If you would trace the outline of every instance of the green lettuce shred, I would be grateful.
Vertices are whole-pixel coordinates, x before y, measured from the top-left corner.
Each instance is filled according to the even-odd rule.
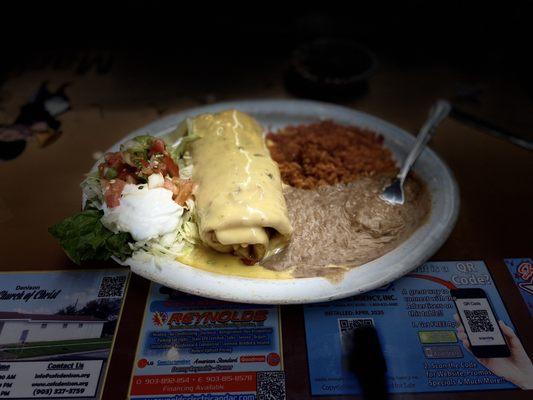
[[[97,170],[91,173],[87,174],[85,178],[80,185],[85,201],[84,208],[88,209],[89,208],[100,209],[104,201],[104,197],[100,181]]]
[[[193,133],[191,127],[192,123],[190,119],[187,119],[179,125],[176,129],[166,134],[163,138],[168,145],[168,150],[174,160],[177,162],[185,155],[188,149],[188,145],[195,140],[199,139],[199,135],[197,133]]]

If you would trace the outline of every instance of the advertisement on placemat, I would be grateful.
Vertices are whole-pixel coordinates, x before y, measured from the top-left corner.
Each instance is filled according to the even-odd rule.
[[[485,264],[480,261],[462,262],[428,262],[412,273],[380,289],[354,297],[333,302],[307,305],[304,310],[311,387],[313,395],[361,394],[361,386],[347,366],[370,361],[350,359],[350,349],[362,344],[352,340],[357,329],[370,326],[375,327],[386,365],[386,379],[389,393],[464,391],[504,389],[533,389],[533,365],[519,339]]]
[[[0,398],[13,399],[48,398],[100,398],[109,358],[122,306],[129,275],[128,270],[122,269],[102,270],[33,272],[25,273],[0,273]]]
[[[533,259],[529,258],[513,258],[504,260],[524,300],[527,305],[531,315],[533,316]]]
[[[229,303],[192,296],[177,292],[152,282],[136,355],[129,396],[134,399],[203,399],[248,400],[264,398],[268,394],[272,400],[285,399],[285,383],[283,364],[279,307],[275,306]]]

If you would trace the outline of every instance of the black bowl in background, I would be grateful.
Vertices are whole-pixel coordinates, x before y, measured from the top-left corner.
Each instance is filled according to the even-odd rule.
[[[285,79],[286,86],[289,91],[298,96],[325,100],[354,98],[365,94],[368,90],[368,80],[377,68],[377,60],[371,52],[351,40],[342,38],[322,38],[303,44],[293,52]]]

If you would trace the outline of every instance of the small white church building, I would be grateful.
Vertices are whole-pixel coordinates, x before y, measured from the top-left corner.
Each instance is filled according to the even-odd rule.
[[[34,314],[0,311],[0,345],[32,342],[53,341],[100,338],[105,321],[91,316]]]

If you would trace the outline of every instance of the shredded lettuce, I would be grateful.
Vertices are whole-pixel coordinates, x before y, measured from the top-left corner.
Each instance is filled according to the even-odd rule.
[[[187,134],[189,135],[185,136],[174,145],[173,145],[169,148],[169,152],[173,158],[173,159],[178,160],[183,156],[187,149],[188,144],[198,139],[200,137],[196,134]]]
[[[168,150],[174,160],[178,162],[184,156],[188,149],[188,145],[199,138],[198,134],[192,132],[192,120],[188,118],[183,122],[173,131],[164,136],[163,139],[167,142],[168,146]]]
[[[84,204],[84,209],[90,208],[101,209],[104,202],[104,197],[101,186],[100,181],[97,170],[86,175],[86,177],[80,185],[82,189],[82,192],[85,203]]]
[[[180,178],[183,179],[192,179],[193,170],[193,166],[191,158],[188,153],[187,151],[184,156],[178,160],[178,165],[180,172]]]
[[[188,199],[186,202],[187,211],[184,214],[183,218],[183,222],[180,228],[178,229],[181,237],[183,238],[183,240],[192,245],[198,244],[200,242],[200,238],[196,218],[195,209],[195,203],[192,199]]]

